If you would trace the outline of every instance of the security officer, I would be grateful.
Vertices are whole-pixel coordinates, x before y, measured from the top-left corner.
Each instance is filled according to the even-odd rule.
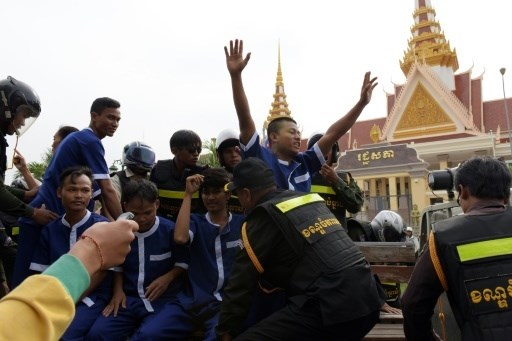
[[[186,182],[186,178],[191,175],[197,174],[201,174],[208,166],[197,164],[202,148],[202,143],[198,134],[190,130],[177,130],[171,137],[169,142],[171,152],[174,156],[172,159],[158,160],[150,175],[150,180],[157,185],[159,195],[160,205],[158,211],[158,215],[166,218],[175,221],[185,194]],[[192,213],[206,212],[204,208],[197,192],[192,199]]]
[[[0,211],[19,217],[30,217],[40,224],[45,224],[58,217],[56,214],[43,208],[34,208],[24,203],[24,200],[30,200],[34,193],[30,194],[26,191],[12,188],[4,185],[5,173],[7,169],[7,160],[6,149],[8,145],[5,136],[16,134],[17,138],[23,134],[32,124],[39,115],[41,110],[40,99],[36,92],[28,85],[9,76],[7,79],[0,80],[0,130],[1,134],[0,143]]]
[[[148,145],[139,141],[134,141],[124,146],[121,159],[122,164],[124,169],[115,173],[111,174],[112,183],[120,201],[123,188],[130,180],[141,179],[149,179],[149,175],[156,162],[156,155],[152,148]]]
[[[324,199],[327,206],[340,222],[347,231],[346,211],[354,214],[359,212],[364,201],[362,192],[352,177],[349,172],[335,171],[332,165],[337,162],[339,150],[337,141],[332,147],[328,154],[325,156],[326,160],[319,172],[314,174],[312,179],[311,192],[320,194]],[[314,134],[308,140],[307,149],[313,148],[314,145],[324,134]]]
[[[368,264],[357,247],[350,239],[339,222],[325,205],[323,199],[317,194],[277,190],[272,170],[260,159],[251,157],[244,160],[234,168],[234,181],[226,185],[226,190],[236,191],[241,205],[250,210],[242,227],[244,250],[238,253],[229,280],[222,305],[217,332],[222,340],[229,340],[240,332],[254,293],[260,282],[270,283],[276,288],[283,288],[289,299],[284,307],[238,336],[236,340],[340,340],[360,340],[378,321],[380,308],[383,303]]]
[[[454,180],[455,188],[458,192],[458,202],[464,214],[440,221],[434,224],[427,248],[418,259],[416,266],[402,300],[405,333],[408,340],[434,340],[431,321],[433,309],[439,296],[446,291],[452,309],[460,329],[462,340],[508,340],[512,332],[512,211],[508,204],[511,181],[511,174],[504,162],[487,157],[474,157],[460,165]]]

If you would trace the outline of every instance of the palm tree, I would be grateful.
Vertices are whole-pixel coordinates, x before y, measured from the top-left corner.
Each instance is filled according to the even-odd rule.
[[[220,163],[217,156],[216,147],[216,143],[215,138],[211,138],[213,139],[203,141],[203,150],[205,149],[208,151],[205,153],[200,155],[200,161],[202,164],[206,164],[210,166],[211,167],[220,167]]]

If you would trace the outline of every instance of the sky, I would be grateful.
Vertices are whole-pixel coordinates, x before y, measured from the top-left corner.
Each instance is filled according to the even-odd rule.
[[[251,60],[242,74],[253,117],[259,131],[268,114],[275,90],[278,50],[280,44],[282,69],[289,108],[306,138],[315,132],[323,131],[357,102],[365,71],[371,71],[379,80],[371,101],[359,119],[366,120],[386,116],[386,92],[393,92],[393,84],[402,84],[406,79],[399,66],[412,33],[414,0],[401,1],[361,0],[348,2],[332,1],[273,0],[247,1],[217,0],[174,1],[162,0],[45,0],[0,0],[2,30],[0,34],[0,78],[12,76],[31,85],[39,94],[42,104],[42,113],[29,130],[19,138],[18,148],[28,161],[40,161],[45,150],[51,146],[53,134],[62,124],[85,128],[89,123],[91,102],[96,98],[106,96],[120,100],[122,119],[115,137],[103,139],[108,164],[120,159],[123,146],[134,140],[142,140],[154,148],[158,159],[170,159],[169,138],[178,129],[193,129],[205,140],[215,137],[224,128],[238,129],[223,48],[232,39],[243,39],[245,52],[252,52]],[[505,66],[505,93],[512,97],[512,45],[510,41],[511,26],[505,0],[470,1],[454,0],[448,1],[432,0],[441,28],[450,44],[457,51],[460,73],[472,69],[473,78],[483,75],[483,100],[503,99],[502,79],[498,69]],[[8,137],[10,155],[15,142],[15,137]],[[12,171],[7,172],[7,181],[12,175]]]

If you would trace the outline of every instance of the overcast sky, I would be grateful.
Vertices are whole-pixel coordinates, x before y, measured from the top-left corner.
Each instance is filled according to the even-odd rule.
[[[2,27],[0,42],[0,77],[12,76],[33,86],[42,98],[42,112],[38,120],[20,139],[18,147],[29,161],[39,161],[44,150],[51,145],[53,135],[60,125],[72,125],[82,129],[88,125],[90,105],[95,98],[108,96],[121,101],[122,122],[115,136],[104,140],[108,163],[120,158],[122,147],[133,140],[143,140],[154,148],[159,159],[170,158],[169,137],[178,129],[194,129],[204,140],[216,136],[221,129],[238,127],[232,100],[229,75],[226,68],[223,47],[233,38],[243,38],[246,52],[252,52],[252,57],[243,75],[253,116],[259,130],[268,113],[275,88],[278,46],[280,41],[282,69],[289,108],[307,136],[316,131],[323,131],[357,101],[364,73],[367,69],[380,78],[372,100],[362,114],[361,121],[386,115],[385,91],[393,92],[393,83],[402,83],[406,79],[398,65],[407,47],[413,20],[414,0],[303,1],[299,0],[250,1],[206,0],[189,1],[69,0],[32,1],[28,0],[0,0],[0,20]],[[431,0],[440,25],[452,47],[456,48],[461,72],[473,67],[473,77],[484,75],[484,100],[497,99],[503,97],[500,67],[508,68],[505,78],[507,97],[512,96],[512,54],[510,12],[505,9],[506,1]],[[9,137],[9,155],[14,145],[14,137]]]

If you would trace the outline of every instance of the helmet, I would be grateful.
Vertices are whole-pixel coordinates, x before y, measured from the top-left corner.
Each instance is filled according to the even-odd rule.
[[[216,147],[217,151],[218,151],[224,148],[230,147],[239,146],[239,135],[234,131],[229,129],[225,129],[220,132],[217,137],[216,142]]]
[[[406,227],[401,216],[393,211],[383,210],[378,213],[370,223],[372,231],[377,241],[386,242],[397,242],[403,240],[404,234]]]
[[[313,133],[308,140],[307,144],[307,148],[308,150],[313,147],[313,145],[325,134],[321,133]],[[332,148],[331,159],[333,162],[337,162],[339,151],[339,146],[337,141],[333,144]]]
[[[11,187],[24,190],[28,190],[29,188],[26,181],[24,179],[20,178],[17,178],[13,180],[11,184]]]
[[[147,172],[151,171],[156,163],[156,159],[155,154],[153,150],[150,146],[139,141],[135,141],[126,145],[123,149],[122,158],[121,160],[123,165],[128,167],[142,170]]]
[[[33,123],[39,115],[41,110],[41,106],[39,97],[35,91],[30,86],[23,82],[17,80],[10,76],[6,79],[0,80],[0,126],[4,131],[12,121],[17,113],[18,108],[23,105],[28,106],[25,115],[25,120],[24,125],[16,129],[16,134],[19,136],[23,134]]]

